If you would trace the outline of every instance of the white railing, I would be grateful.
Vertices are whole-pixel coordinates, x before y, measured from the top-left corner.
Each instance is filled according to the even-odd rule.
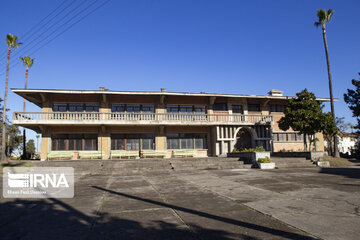
[[[97,122],[117,121],[122,122],[147,121],[151,123],[177,122],[184,123],[199,123],[203,122],[210,123],[261,123],[268,124],[273,121],[272,116],[260,115],[254,115],[232,114],[227,115],[207,114],[197,114],[175,113],[119,113],[121,112],[113,113],[87,112],[17,112],[13,112],[13,120],[17,123],[33,123],[41,121],[52,122],[54,121],[59,122],[69,121],[82,122],[84,121]]]

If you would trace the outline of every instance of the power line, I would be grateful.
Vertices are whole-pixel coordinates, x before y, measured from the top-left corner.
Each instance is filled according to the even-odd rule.
[[[64,7],[66,8],[64,8],[48,21],[41,26],[40,27],[37,31],[35,31],[27,38],[25,38],[25,40],[31,38],[36,33],[42,29],[48,24],[52,21],[62,13],[69,8],[72,4],[76,2],[78,0],[74,0],[69,4]],[[14,57],[19,56],[20,53],[24,51],[24,49],[28,48],[29,45],[27,43],[25,46],[20,49]],[[47,30],[46,30],[41,34],[36,37],[38,37],[42,35],[44,33],[50,29],[49,27]],[[30,40],[30,44],[38,39],[36,38],[31,41]],[[57,23],[59,22],[63,19],[59,19],[61,20],[56,22]],[[24,39],[20,39],[23,41],[24,41]]]
[[[55,12],[65,3],[69,0],[65,0],[52,11],[45,17],[36,24],[31,28],[23,35],[22,34],[21,38],[25,38],[25,36],[26,36],[32,31],[37,28],[40,23],[41,23]],[[7,50],[0,54],[3,55],[7,53]],[[39,30],[44,26],[47,24],[47,22],[45,25],[41,26]],[[53,17],[52,19],[51,18],[49,22],[52,21]],[[67,8],[66,6],[65,9]]]
[[[67,21],[58,27],[48,35],[40,40],[40,41],[34,44],[29,50],[31,50],[42,42],[43,42],[60,29],[64,26],[70,22],[75,18],[85,11],[90,7],[95,4],[98,0],[96,0],[90,4],[82,10],[76,14]],[[31,45],[31,44],[23,48],[18,52],[15,55],[14,53],[14,57],[16,57],[27,48]],[[77,7],[79,7],[87,1],[88,0],[85,0],[81,2]],[[66,17],[75,10],[77,9],[75,8],[64,17]],[[54,26],[54,24],[49,28],[44,32],[50,30],[50,28]],[[38,36],[38,37],[42,36],[43,33]],[[60,22],[61,22],[61,20],[57,22],[56,23],[56,24]],[[31,43],[35,42],[34,41],[30,42]]]
[[[20,55],[20,53],[24,52],[25,49],[28,53],[30,51],[43,42],[51,36],[58,31],[63,27],[69,23],[75,18],[84,12],[97,2],[99,0],[96,0],[90,4],[79,12],[71,17],[70,19],[58,27],[48,35],[40,40],[40,41],[34,44],[28,49],[27,49],[29,45],[23,48],[18,52],[13,55],[11,60],[13,59],[17,59],[16,57]],[[14,64],[12,60],[10,65],[12,67],[18,64],[16,63]],[[82,5],[86,0],[84,0],[81,4],[76,7],[78,7]],[[4,72],[4,71],[3,69],[0,74],[1,76]],[[49,31],[50,29],[50,28],[46,30]],[[59,21],[56,23],[60,22],[62,21]],[[77,9],[72,9],[75,10]],[[71,12],[73,12],[72,10]]]
[[[48,28],[40,34],[34,39],[29,43],[18,51],[14,56],[14,57],[18,56],[28,48],[30,47],[30,49],[36,46],[45,40],[60,28],[64,25],[64,23],[49,35],[44,38],[41,39],[41,40],[31,47],[30,46],[37,40],[47,32],[51,30],[55,25],[59,23],[63,20],[69,15],[75,11],[79,7],[84,4],[87,0],[83,0],[79,5],[74,8],[59,20],[53,24]],[[81,11],[70,19],[70,21],[77,16],[83,12],[84,11]],[[85,10],[89,7],[93,5],[98,0],[95,0],[95,2],[91,3],[88,7],[83,10]],[[68,20],[65,24],[69,22]],[[72,1],[75,2],[76,0]]]
[[[73,23],[61,32],[52,38],[47,42],[33,51],[28,55],[31,55],[38,51],[42,48],[44,47],[57,38],[70,29],[87,17],[105,5],[112,0],[106,0],[105,2],[101,4],[97,7],[79,19],[75,22]],[[13,67],[17,66],[20,62],[19,60],[18,62],[12,65],[11,67]],[[0,75],[3,75],[4,73],[3,71]]]

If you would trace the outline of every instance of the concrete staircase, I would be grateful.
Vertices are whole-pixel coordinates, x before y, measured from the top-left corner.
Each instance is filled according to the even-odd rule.
[[[177,172],[199,170],[215,170],[238,169],[250,169],[252,164],[245,164],[237,158],[206,157],[208,158],[182,158],[160,159],[144,159],[98,160],[59,160],[40,162],[36,162],[36,166],[57,167],[72,167],[75,169],[75,173],[78,172],[93,174],[101,173],[124,174],[133,174],[141,172]],[[316,167],[311,161],[304,158],[293,158],[271,157],[272,161],[276,163],[276,168],[303,168]]]
[[[297,158],[279,157],[271,157],[271,161],[274,162],[275,162],[277,168],[305,168],[316,167],[316,166],[312,161],[305,158]]]
[[[179,171],[198,170],[211,170],[234,169],[251,168],[251,165],[245,164],[236,158],[226,158],[208,157],[206,158],[182,158],[160,159],[126,159],[116,160],[59,160],[40,162],[36,162],[36,166],[57,167],[74,167],[75,171],[80,170],[83,172],[98,172],[101,168],[101,171],[110,172],[128,173],[145,172]]]

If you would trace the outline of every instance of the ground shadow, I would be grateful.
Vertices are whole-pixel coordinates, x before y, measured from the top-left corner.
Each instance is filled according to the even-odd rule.
[[[190,225],[194,232],[183,226],[166,221],[153,221],[150,226],[144,226],[139,222],[127,219],[115,217],[108,213],[95,214],[95,213],[87,215],[65,203],[57,199],[44,199],[42,200],[10,200],[0,204],[0,237],[2,240],[25,239],[47,240],[48,239],[90,240],[97,239],[121,239],[123,240],[134,239],[159,240],[157,239],[182,240],[217,239],[221,240],[240,239],[254,240],[258,238],[245,235],[234,235],[225,231],[206,229],[200,227],[195,224]],[[206,236],[206,238],[199,238],[199,236]]]
[[[360,179],[360,168],[321,168],[320,173],[329,174],[344,176],[349,178],[353,178]]]
[[[314,238],[290,232],[275,229],[255,224],[241,221],[233,219],[215,215],[208,213],[195,210],[174,205],[170,204],[149,199],[139,197],[132,195],[119,192],[111,190],[96,186],[92,186],[93,188],[107,192],[113,194],[124,197],[141,201],[172,209],[174,210],[192,214],[195,215],[211,219],[230,224],[237,226],[244,227],[249,229],[258,231],[271,234],[272,235],[290,239],[300,239],[309,240]],[[244,238],[239,238],[242,239]]]

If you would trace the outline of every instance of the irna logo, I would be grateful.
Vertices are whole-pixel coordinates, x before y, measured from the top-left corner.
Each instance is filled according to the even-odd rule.
[[[69,188],[69,184],[64,174],[16,174],[8,173],[8,185],[9,187],[18,188],[32,188],[41,187],[45,188],[52,187],[54,188],[65,187]]]

